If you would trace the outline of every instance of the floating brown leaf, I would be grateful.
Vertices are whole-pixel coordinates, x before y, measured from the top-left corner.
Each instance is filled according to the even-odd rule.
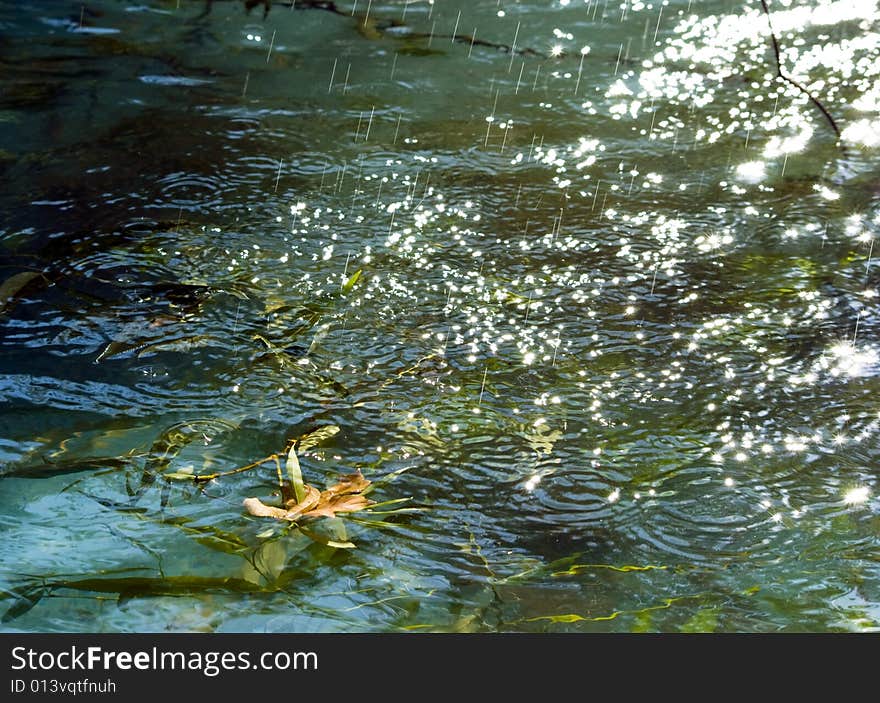
[[[292,522],[319,517],[335,517],[337,513],[355,512],[369,507],[373,502],[361,494],[371,483],[358,472],[343,477],[338,483],[321,492],[309,485],[304,486],[307,495],[298,503],[291,500],[286,503],[286,509],[266,505],[257,498],[248,498],[244,500],[244,507],[248,513],[257,517],[271,517]]]
[[[305,492],[303,499],[298,503],[294,500],[290,500],[285,503],[288,515],[293,519],[305,513],[318,505],[321,500],[321,492],[309,485],[303,483],[303,488]]]
[[[285,519],[288,511],[280,508],[266,505],[256,497],[246,498],[243,502],[244,506],[248,513],[257,517],[272,517],[280,519]]]
[[[365,509],[371,505],[372,501],[361,495],[357,494],[351,494],[347,495],[333,495],[327,501],[322,500],[315,508],[302,515],[302,517],[335,517],[337,513],[345,513],[354,512]],[[322,497],[323,499],[327,492],[323,493]]]

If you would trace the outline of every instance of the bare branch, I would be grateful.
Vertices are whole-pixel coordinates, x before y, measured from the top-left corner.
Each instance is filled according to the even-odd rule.
[[[821,112],[825,117],[839,139],[841,136],[841,132],[835,120],[823,103],[817,98],[805,87],[800,83],[785,73],[782,68],[779,44],[772,24],[769,7],[766,0],[760,0],[765,15],[766,15],[771,38],[773,51],[775,56],[777,77],[787,82],[809,98],[809,99]]]

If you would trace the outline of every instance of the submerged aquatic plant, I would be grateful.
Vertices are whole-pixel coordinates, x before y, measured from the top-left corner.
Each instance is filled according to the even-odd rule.
[[[35,271],[22,271],[12,275],[0,284],[0,315],[6,312],[7,308],[12,307],[18,297],[22,295],[26,288],[37,279],[43,275],[39,272]]]

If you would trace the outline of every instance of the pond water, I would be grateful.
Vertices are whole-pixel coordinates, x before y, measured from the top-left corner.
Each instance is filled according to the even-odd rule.
[[[481,0],[276,2],[246,12],[242,1],[93,0],[0,3],[0,207],[0,582],[4,630],[13,631],[877,631],[880,627],[880,352],[876,238],[880,226],[880,4],[875,0],[774,1],[769,8],[784,76],[779,78],[769,26],[760,2],[685,0],[639,2]],[[305,481],[321,489],[358,470],[375,485],[373,510],[293,524],[249,515],[241,502],[250,496],[279,505],[275,461],[207,481],[186,478],[231,471],[285,452],[289,442],[323,426],[339,428],[298,452]]]

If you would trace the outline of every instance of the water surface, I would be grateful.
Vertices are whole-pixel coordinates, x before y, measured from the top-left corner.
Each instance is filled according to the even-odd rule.
[[[780,78],[761,4],[708,0],[643,3],[469,1],[338,3],[336,13],[276,2],[246,14],[241,2],[200,2],[0,2],[0,167],[6,186],[0,196],[0,507],[4,629],[20,631],[867,631],[880,629],[878,454],[878,271],[872,260],[880,216],[880,41],[876,0],[772,3],[783,71],[823,104],[835,126],[803,91]],[[200,485],[154,474],[226,472],[285,449],[288,440],[329,424],[341,430],[299,458],[307,481],[321,488],[358,469],[371,481],[402,472],[370,495],[379,501],[408,497],[421,512],[391,515],[352,514],[343,524],[356,549],[335,549],[244,512],[244,497],[277,501],[274,463]]]

